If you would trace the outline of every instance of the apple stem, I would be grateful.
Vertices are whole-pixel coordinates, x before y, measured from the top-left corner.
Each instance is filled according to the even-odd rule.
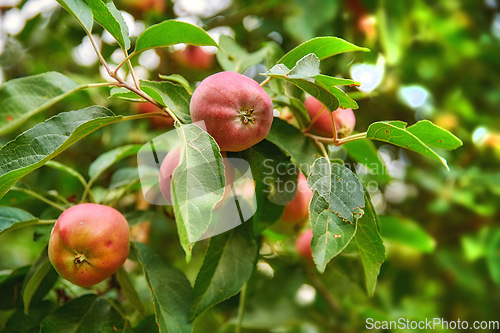
[[[323,105],[322,109],[315,115],[313,119],[311,119],[310,123],[306,128],[301,131],[304,133],[308,133],[314,125],[317,120],[324,110],[326,110],[326,106]]]
[[[338,146],[341,145],[345,143],[360,140],[365,139],[367,135],[367,132],[361,132],[363,133],[358,133],[344,138],[338,139],[337,140],[334,144]]]
[[[260,83],[261,88],[262,87],[264,86],[271,81],[273,77],[267,77],[265,80]]]
[[[333,140],[332,138],[328,138],[314,135],[313,134],[305,133],[306,136],[316,141],[327,144],[334,144],[338,146],[339,146],[348,142],[350,142],[365,139],[367,135],[367,132],[361,132],[363,133],[358,133],[344,138]]]
[[[333,138],[334,142],[337,142],[337,131],[334,119],[333,112],[332,110],[332,112],[328,111],[330,113],[331,123],[332,121],[333,134]]]

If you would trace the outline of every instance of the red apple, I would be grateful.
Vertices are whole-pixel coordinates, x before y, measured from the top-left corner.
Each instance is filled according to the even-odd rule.
[[[213,64],[214,60],[214,54],[206,52],[202,47],[198,46],[191,45],[187,45],[185,49],[181,51],[175,53],[174,56],[178,61],[182,65],[189,68],[199,70],[207,70],[211,68]]]
[[[302,258],[307,259],[312,259],[311,241],[313,236],[313,234],[312,229],[307,229],[307,230],[299,234],[299,235],[296,240],[295,245],[297,252]]]
[[[327,108],[320,101],[309,95],[305,100],[304,104],[311,120],[314,124],[313,126],[315,131],[320,135],[326,137],[333,137],[333,124]],[[353,110],[349,108],[347,109],[338,108],[337,110],[333,111],[333,115],[336,131],[337,129],[337,136],[340,138],[347,136],[353,131],[356,121]]]
[[[242,151],[256,144],[264,139],[270,130],[273,119],[273,106],[271,98],[257,82],[243,75],[233,72],[221,72],[210,76],[201,82],[192,95],[190,106],[190,111],[193,122],[203,121],[207,131],[217,142],[222,151]]]
[[[90,203],[76,205],[64,211],[55,223],[51,233],[48,252],[50,261],[60,276],[74,284],[83,287],[89,287],[102,281],[114,274],[124,263],[129,253],[129,226],[124,216],[114,208],[102,205]]]
[[[160,13],[164,13],[167,8],[167,0],[122,0],[121,2],[123,6],[131,10],[133,15],[137,10],[138,14],[142,14],[149,11],[153,10]]]
[[[373,40],[377,37],[376,20],[376,18],[372,15],[366,14],[359,18],[358,23],[358,28],[365,34],[368,39]]]
[[[172,203],[171,196],[171,181],[173,173],[175,169],[178,165],[180,160],[180,147],[177,147],[168,153],[164,159],[161,165],[159,173],[159,180],[160,190],[163,196],[168,202],[168,203]],[[226,182],[226,186],[224,192],[223,199],[218,203],[221,203],[228,196],[231,191],[231,187],[234,180],[234,170],[231,164],[228,160],[224,158],[223,161],[225,172]]]
[[[150,117],[149,120],[152,128],[157,129],[167,129],[172,127],[175,121],[165,113],[164,117],[162,115]],[[138,112],[142,114],[161,112],[161,110],[151,103],[148,102],[144,103],[138,103]]]
[[[280,219],[287,223],[299,223],[305,221],[309,216],[309,205],[313,195],[313,191],[309,188],[306,177],[301,173],[298,176],[297,185],[297,189],[294,198],[286,205],[283,213]]]

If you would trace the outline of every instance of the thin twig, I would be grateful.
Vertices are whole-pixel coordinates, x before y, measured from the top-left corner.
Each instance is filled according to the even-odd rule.
[[[133,52],[131,54],[126,56],[117,66],[114,71],[115,74],[117,74],[117,71],[126,63],[130,61],[130,59],[134,57],[137,53]]]
[[[240,299],[238,308],[238,312],[237,321],[235,329],[235,333],[240,333],[243,320],[244,313],[246,300],[247,284],[248,283],[245,283],[240,293]]]
[[[93,184],[94,180],[94,179],[91,178],[85,187],[85,188],[79,203],[85,203],[87,195],[91,194],[90,190]],[[91,200],[94,202],[95,204],[95,200]]]
[[[328,113],[330,113],[331,123],[332,121],[333,134],[333,138],[334,142],[337,142],[337,132],[335,123],[333,113],[333,111]]]
[[[108,64],[102,55],[100,51],[97,47],[97,45],[91,33],[88,33],[89,40],[90,40],[93,47],[100,61],[105,68],[109,75],[110,72],[110,69]]]
[[[328,144],[333,144],[335,143],[332,138],[328,138],[315,135],[309,133],[305,133],[305,137],[306,136],[316,141]]]
[[[309,125],[304,129],[301,131],[304,133],[308,133],[311,129],[315,123],[316,122],[323,111],[326,110],[326,106],[323,105],[322,109],[317,113],[311,121]]]
[[[325,301],[332,312],[335,313],[339,310],[340,306],[338,302],[329,291],[318,277],[316,272],[312,271],[312,269],[308,266],[306,266],[305,269],[306,274],[313,287],[315,288]]]
[[[147,101],[151,103],[160,109],[166,112],[172,118],[176,121],[178,121],[182,123],[169,108],[163,106],[141,90],[135,87],[129,83],[123,80],[121,77],[114,73],[110,73],[111,77],[118,81],[120,85],[121,86],[135,93]]]
[[[91,88],[106,87],[115,86],[119,85],[115,82],[101,82],[99,83],[95,83],[83,85],[80,87],[82,87],[81,89]]]
[[[126,60],[127,58],[127,64],[129,68],[132,79],[136,88],[140,90],[139,84],[136,78],[136,76],[134,70],[134,69],[130,60],[130,58],[128,58],[128,52],[125,50],[123,50],[125,58]],[[117,75],[117,70],[115,69],[114,73]]]
[[[335,145],[339,146],[345,143],[360,140],[365,139],[367,135],[367,132],[361,132],[363,133],[359,133],[345,137],[346,138],[338,139],[335,143]]]
[[[53,201],[44,197],[45,196],[40,195],[37,193],[31,190],[22,188],[14,187],[11,189],[13,190],[27,194],[48,204],[53,207],[62,211],[65,211],[67,207],[64,207]]]
[[[366,132],[361,132],[363,133],[358,133],[347,137],[335,140],[331,138],[323,137],[315,135],[309,133],[305,133],[305,136],[309,137],[314,140],[322,143],[329,144],[334,144],[337,146],[339,146],[348,142],[350,142],[365,139],[367,134]]]
[[[268,77],[263,81],[260,83],[261,88],[262,87],[269,83],[273,78],[274,77],[270,77],[270,76]]]
[[[123,87],[135,93],[141,97],[145,100],[151,103],[160,109],[164,111],[171,117],[176,121],[181,122],[170,109],[163,106],[141,90],[134,78],[134,86],[128,83],[118,75],[118,69],[126,63],[130,63],[130,59],[138,53],[132,52],[130,55],[126,56],[124,60],[116,67],[114,71],[111,71],[109,66],[99,50],[92,35],[88,34],[90,40],[96,53],[107,72],[110,77],[116,80],[119,83],[115,85]],[[131,75],[133,70],[131,64]],[[125,54],[128,53],[124,50]]]
[[[329,157],[325,147],[323,143],[316,141],[319,147],[322,152],[323,156],[328,158]]]

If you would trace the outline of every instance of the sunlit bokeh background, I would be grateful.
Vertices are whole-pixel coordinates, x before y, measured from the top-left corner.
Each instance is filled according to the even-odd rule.
[[[167,19],[175,19],[203,27],[216,40],[228,35],[249,53],[270,45],[285,52],[315,36],[336,36],[368,48],[372,52],[341,55],[324,60],[321,65],[324,74],[355,79],[362,84],[347,91],[358,103],[356,131],[363,133],[373,121],[403,119],[408,125],[427,118],[458,136],[465,145],[456,151],[439,151],[448,161],[450,171],[420,155],[377,142],[377,151],[387,170],[375,173],[351,160],[344,148],[330,150],[333,157],[342,158],[355,168],[369,191],[380,220],[387,253],[374,297],[368,297],[363,287],[362,274],[352,274],[353,260],[348,256],[333,260],[323,277],[326,287],[339,303],[338,313],[332,313],[292,256],[294,235],[270,236],[275,244],[269,252],[277,251],[282,257],[268,257],[258,262],[255,282],[250,286],[244,326],[247,332],[327,332],[331,321],[344,332],[361,332],[365,319],[394,320],[401,317],[417,320],[437,317],[452,320],[500,320],[500,11],[498,0],[395,1],[385,0],[175,0],[116,0],[133,40],[149,26]],[[79,83],[100,82],[111,79],[99,61],[88,38],[75,20],[62,9],[55,0],[0,0],[0,83],[21,76],[53,71],[64,73]],[[169,48],[147,51],[132,60],[139,79],[158,79],[158,74],[181,74],[192,84],[221,69],[212,46],[194,50],[184,45],[176,45]],[[148,121],[133,124],[129,122],[102,129],[60,156],[60,160],[86,173],[86,167],[100,154],[119,145],[145,142],[160,131],[150,129]],[[31,264],[43,248],[41,242],[33,242],[33,230],[21,230],[6,237],[0,235],[0,272],[7,274],[12,268]],[[78,93],[55,105],[48,115],[96,104],[105,105],[118,114],[132,114],[138,111],[131,104],[108,98],[105,89]],[[69,198],[80,190],[74,180],[42,168],[24,178],[23,184]],[[124,60],[124,54],[110,35],[95,23],[92,37],[112,68]],[[199,332],[214,332],[226,322],[236,301],[230,300],[204,314]],[[11,191],[0,203],[21,207],[41,216],[53,214],[42,202]],[[245,74],[259,81],[270,65],[262,62],[247,69]],[[24,130],[45,119],[47,114],[35,116],[22,126]],[[177,242],[174,227],[156,227],[159,234],[171,232],[173,245]],[[35,231],[35,239],[46,239],[49,229]],[[0,137],[0,146],[16,136],[20,131]],[[182,256],[169,255],[173,262],[183,268]],[[119,73],[131,82],[130,74],[124,65]],[[0,312],[0,329],[9,316]],[[176,244],[171,252],[180,251]]]

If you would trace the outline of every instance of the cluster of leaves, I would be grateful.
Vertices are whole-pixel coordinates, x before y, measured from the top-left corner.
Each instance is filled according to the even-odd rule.
[[[297,121],[297,127],[276,118],[266,140],[244,152],[230,155],[248,160],[256,177],[257,211],[251,222],[211,239],[193,286],[183,272],[169,264],[146,245],[135,243],[132,257],[141,263],[155,309],[156,320],[162,332],[192,331],[193,321],[207,309],[238,294],[250,278],[259,259],[258,251],[268,227],[276,222],[290,197],[278,204],[259,177],[261,161],[267,159],[299,166],[308,177],[309,184],[314,193],[310,208],[313,258],[319,272],[324,272],[329,261],[344,251],[359,256],[364,269],[365,285],[369,295],[373,294],[380,267],[386,257],[376,215],[367,193],[354,173],[343,165],[324,156],[322,143],[300,131],[309,125],[310,120],[298,96],[284,93],[293,86],[317,98],[333,111],[338,107],[357,108],[357,103],[338,87],[359,84],[354,81],[320,74],[320,61],[341,53],[368,50],[334,37],[322,37],[309,40],[281,56],[272,44],[250,54],[229,38],[222,38],[218,45],[201,29],[183,22],[168,20],[148,28],[136,39],[134,51],[128,54],[131,45],[124,19],[111,1],[60,1],[61,5],[78,20],[88,35],[92,33],[94,19],[115,38],[126,56],[122,64],[146,50],[181,43],[218,46],[217,57],[222,69],[243,72],[251,66],[263,62],[268,64],[269,93],[277,106],[288,106]],[[140,146],[123,146],[107,152],[90,165],[88,182],[76,169],[51,160],[73,144],[104,126],[145,117],[116,115],[104,106],[91,106],[77,111],[61,112],[19,135],[0,149],[0,198],[11,189],[35,195],[35,191],[21,187],[13,187],[20,179],[44,165],[65,172],[83,185],[83,200],[88,194],[95,202],[115,204],[127,193],[136,191],[137,175],[124,172],[113,180],[109,192],[104,195],[92,187],[101,174],[117,162],[138,152]],[[117,84],[94,84],[80,85],[62,74],[53,72],[12,80],[1,87],[0,133],[12,132],[27,119],[47,109],[70,94],[99,85],[112,86],[110,96],[126,100],[153,102],[177,120],[176,128],[187,152],[180,164],[187,166],[187,155],[200,159],[212,158],[220,164],[222,160],[218,146],[210,135],[190,123],[189,102],[192,88],[181,76],[164,76],[162,81],[141,80],[136,87],[126,84],[116,73],[116,69],[110,69],[110,74],[116,78]],[[30,310],[30,303],[40,302],[55,283],[55,276],[43,251],[37,262],[28,270],[17,270],[1,282],[1,289],[7,292],[5,310],[19,307],[21,298],[24,309],[11,318],[13,326],[20,316],[41,323],[42,331],[72,330],[79,325],[88,325],[89,330],[107,327],[128,329],[128,316],[123,317],[114,301],[101,296],[85,295],[74,299],[58,309],[38,304],[35,310]],[[428,121],[422,121],[410,126],[400,120],[371,123],[366,133],[359,133],[346,149],[351,156],[368,167],[374,167],[365,156],[374,156],[372,143],[359,144],[357,140],[365,138],[388,143],[417,152],[440,162],[447,168],[447,162],[433,148],[452,150],[460,146],[462,142],[449,132]],[[188,262],[192,256],[194,243],[207,229],[212,221],[199,216],[208,216],[221,197],[211,196],[221,185],[208,183],[205,190],[209,198],[196,212],[186,203],[194,200],[180,167],[174,177],[174,187],[186,196],[173,207],[180,242]],[[17,208],[0,207],[0,233],[26,226],[49,223]],[[122,291],[138,313],[144,315],[147,311],[128,274],[123,269],[115,276]],[[207,169],[194,170],[201,181],[206,181]],[[65,205],[64,199],[54,207]]]

